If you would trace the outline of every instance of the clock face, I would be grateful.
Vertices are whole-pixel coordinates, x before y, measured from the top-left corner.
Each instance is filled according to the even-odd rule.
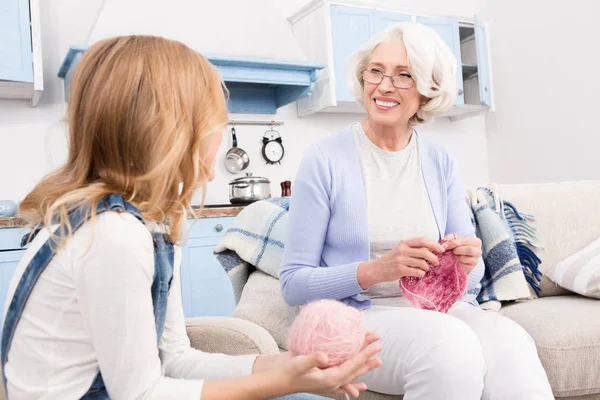
[[[270,141],[265,144],[264,154],[268,161],[273,163],[278,162],[283,158],[284,153],[284,149],[281,143],[274,141]]]

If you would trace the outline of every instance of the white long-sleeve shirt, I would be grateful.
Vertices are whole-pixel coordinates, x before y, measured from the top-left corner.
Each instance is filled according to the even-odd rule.
[[[87,391],[100,368],[111,399],[201,399],[203,380],[224,379],[249,375],[256,356],[233,357],[221,354],[207,354],[191,348],[186,332],[181,298],[180,277],[181,249],[175,246],[174,275],[170,291],[163,337],[157,350],[154,314],[150,289],[154,272],[154,249],[149,230],[129,213],[105,212],[96,217],[95,227],[86,222],[54,257],[40,277],[31,294],[16,329],[5,370],[8,381],[8,392],[10,400],[29,399],[61,400],[78,399]],[[4,315],[24,269],[48,237],[48,230],[42,230],[34,240],[20,262],[10,283]]]

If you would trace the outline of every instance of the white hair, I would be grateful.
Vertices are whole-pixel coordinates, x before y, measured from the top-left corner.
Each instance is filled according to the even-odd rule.
[[[364,106],[363,101],[364,83],[362,79],[362,73],[366,68],[373,50],[382,42],[401,39],[406,47],[409,71],[415,81],[418,92],[422,95],[430,99],[425,105],[421,105],[418,111],[409,121],[409,126],[413,126],[444,114],[454,105],[457,94],[457,81],[456,77],[457,61],[453,53],[440,36],[431,28],[423,24],[402,22],[390,26],[386,30],[375,35],[349,58],[348,79],[349,89],[359,103]]]

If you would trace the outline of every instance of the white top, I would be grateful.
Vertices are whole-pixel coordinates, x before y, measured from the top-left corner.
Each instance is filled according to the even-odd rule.
[[[80,398],[89,388],[100,367],[107,390],[112,399],[200,399],[204,379],[215,380],[250,375],[256,356],[233,357],[221,354],[208,354],[191,348],[186,332],[181,298],[180,277],[181,249],[176,245],[174,275],[170,291],[163,337],[158,352],[151,292],[154,270],[154,248],[149,230],[130,213],[104,212],[97,217],[94,231],[91,223],[85,223],[54,257],[40,277],[31,294],[16,329],[5,370],[8,381],[8,392],[10,400],[27,399],[64,400]],[[20,262],[10,283],[4,315],[24,269],[48,237],[48,231],[41,230]]]
[[[438,227],[425,184],[422,172],[416,135],[414,132],[407,146],[399,151],[387,151],[380,148],[369,139],[359,123],[354,123],[353,129],[362,175],[366,198],[371,261],[384,255],[401,241],[418,237],[426,237],[436,241],[440,240]],[[395,304],[380,299],[399,297],[402,293],[397,281],[376,284],[368,289],[364,294],[374,300],[374,304]]]

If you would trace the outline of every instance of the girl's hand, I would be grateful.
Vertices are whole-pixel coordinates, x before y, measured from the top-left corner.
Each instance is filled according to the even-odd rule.
[[[327,368],[327,356],[323,353],[315,353],[305,356],[289,356],[288,360],[278,367],[293,393],[304,392],[323,394],[335,393],[340,394],[346,393],[354,397],[358,397],[360,392],[368,389],[365,383],[352,383],[356,378],[377,367],[381,366],[381,361],[374,355],[382,350],[380,344],[374,344],[380,336],[372,332],[367,332],[362,350],[357,355],[338,366]]]
[[[270,370],[274,369],[279,368],[292,357],[289,352],[285,352],[274,355],[261,355],[257,357],[254,363],[252,371],[253,374],[259,373]]]
[[[459,266],[463,268],[468,273],[474,269],[482,255],[481,240],[476,237],[463,237],[457,236],[453,233],[446,236],[442,245],[446,250],[452,250],[452,252],[457,258]]]

